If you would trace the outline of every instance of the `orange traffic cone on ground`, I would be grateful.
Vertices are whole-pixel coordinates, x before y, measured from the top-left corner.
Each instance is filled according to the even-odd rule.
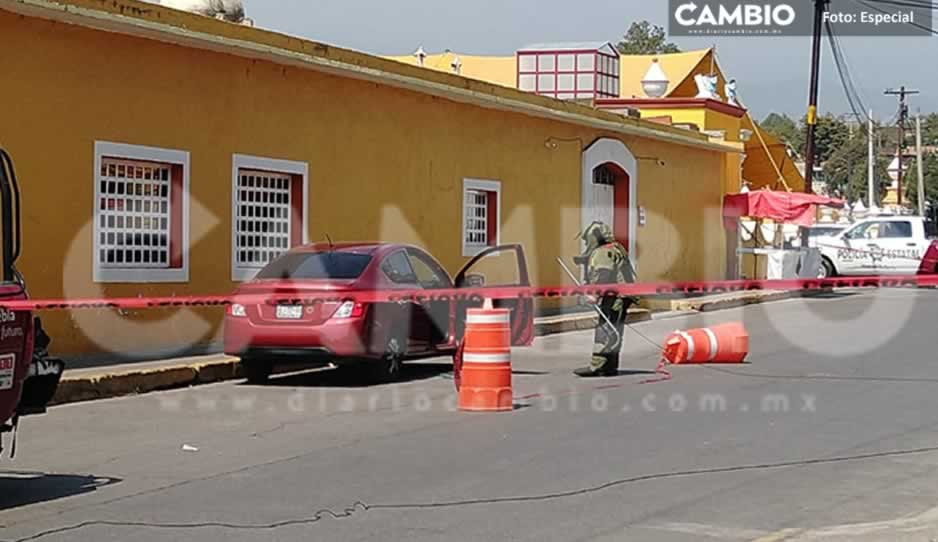
[[[706,328],[694,329],[686,331],[677,331],[667,338],[664,345],[664,358],[667,362],[675,364],[736,363],[742,363],[748,355],[749,349],[749,336],[742,323],[736,322]]]
[[[462,349],[458,408],[465,411],[509,411],[513,409],[513,400],[510,333],[510,312],[506,309],[493,309],[490,300],[486,300],[484,307],[480,309],[468,309],[465,334]]]

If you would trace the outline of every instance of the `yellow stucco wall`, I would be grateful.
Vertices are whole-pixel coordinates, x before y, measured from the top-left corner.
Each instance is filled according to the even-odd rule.
[[[640,109],[642,119],[657,117],[670,117],[674,124],[692,123],[702,130],[725,131],[726,142],[741,143],[741,129],[753,131],[749,141],[744,143],[746,158],[742,163],[742,172],[737,166],[738,156],[731,157],[732,163],[728,168],[727,187],[728,193],[738,192],[740,186],[741,176],[752,183],[752,189],[766,188],[785,191],[786,187],[798,193],[804,190],[804,179],[787,153],[785,145],[781,141],[761,129],[756,133],[756,126],[747,113],[741,119],[723,112],[700,108],[654,108]],[[784,181],[779,180],[779,171]]]
[[[31,53],[8,56],[0,95],[7,104],[0,144],[14,155],[23,191],[23,254],[20,263],[33,297],[222,294],[231,292],[231,170],[233,153],[309,162],[309,235],[311,239],[390,240],[416,243],[427,247],[453,273],[464,263],[460,244],[463,177],[502,181],[501,241],[525,243],[533,281],[546,285],[566,282],[554,260],[558,254],[570,259],[578,250],[581,149],[603,134],[588,128],[482,108],[367,82],[0,12],[0,47]],[[93,161],[95,140],[186,150],[191,153],[190,280],[187,284],[93,284],[90,224],[94,200]],[[724,276],[724,242],[718,228],[725,169],[725,153],[633,137],[618,136],[636,156],[663,159],[665,167],[650,160],[639,160],[638,203],[648,209],[648,224],[637,231],[639,270],[642,279],[704,279]],[[44,318],[58,352],[145,351],[210,340],[219,333],[220,310],[203,308],[192,315],[154,311],[121,316],[108,312],[47,313]],[[547,137],[579,142],[544,145]]]
[[[701,108],[654,108],[650,108],[640,109],[641,118],[670,117],[673,124],[691,124],[696,125],[698,129],[703,130],[707,129],[706,123],[707,119],[705,110]]]
[[[716,130],[725,132],[726,141],[735,142],[740,142],[741,118],[728,114],[717,111],[710,110],[706,110],[706,122],[707,130]]]
[[[452,63],[458,58],[460,65],[460,75],[465,77],[484,81],[513,88],[517,87],[517,63],[515,55],[502,57],[467,55],[459,53],[447,52],[438,54],[428,55],[424,60],[423,68],[450,73],[453,73]],[[388,59],[407,64],[418,66],[420,62],[412,55],[386,57]]]

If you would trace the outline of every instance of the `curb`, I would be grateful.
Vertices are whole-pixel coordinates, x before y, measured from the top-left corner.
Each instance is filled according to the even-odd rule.
[[[712,300],[689,301],[685,302],[677,303],[677,310],[692,310],[702,312],[709,312],[734,308],[738,308],[743,306],[763,303],[784,300],[796,297],[792,292],[773,292],[761,294],[757,296],[746,296],[735,298]]]
[[[94,373],[69,376],[67,370],[49,406],[118,397],[164,390],[175,389],[236,379],[240,377],[238,358],[229,357],[223,360],[176,366],[134,369],[117,372],[109,372],[105,367]]]

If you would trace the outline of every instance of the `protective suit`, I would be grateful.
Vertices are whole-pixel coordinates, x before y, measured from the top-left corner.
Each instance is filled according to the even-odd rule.
[[[586,249],[583,255],[575,259],[576,263],[586,266],[586,282],[590,285],[635,283],[636,277],[626,247],[616,241],[609,226],[601,222],[594,222],[582,233],[581,238],[586,244]],[[613,329],[601,318],[595,332],[592,358],[589,368],[577,370],[576,375],[587,377],[618,375],[619,359],[628,308],[638,300],[632,297],[609,295],[598,300],[600,310],[612,324]]]

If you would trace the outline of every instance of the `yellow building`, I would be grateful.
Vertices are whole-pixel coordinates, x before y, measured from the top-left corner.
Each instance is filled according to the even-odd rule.
[[[482,193],[491,198],[486,244],[523,242],[534,283],[544,285],[566,283],[555,257],[570,258],[581,250],[575,236],[593,216],[611,217],[627,229],[626,240],[642,280],[724,278],[726,241],[719,216],[727,163],[742,147],[683,130],[449,74],[422,69],[344,49],[129,0],[0,0],[0,43],[9,54],[4,61],[4,130],[0,144],[13,155],[22,184],[24,249],[19,264],[34,298],[227,294],[265,262],[291,246],[311,240],[390,240],[423,245],[453,273],[478,249],[479,239],[466,236],[467,200]],[[219,335],[221,311],[206,309],[171,311],[84,311],[47,313],[44,318],[56,349],[64,354],[169,352],[212,343]]]
[[[727,82],[714,49],[704,49],[671,54],[651,55],[619,55],[619,99],[601,99],[594,102],[595,107],[623,112],[630,108],[638,110],[641,117],[713,134],[732,142],[742,142],[746,149],[741,165],[742,170],[735,180],[727,180],[727,192],[738,192],[742,180],[748,181],[751,189],[765,188],[800,192],[804,190],[804,180],[791,158],[785,144],[759,127],[744,107],[727,104],[723,90]],[[458,53],[428,54],[420,50],[420,54],[388,57],[396,61],[444,72],[452,72],[457,68],[465,76],[513,88],[518,86],[518,57],[523,51],[513,56],[475,56]],[[667,77],[666,89],[660,98],[647,98],[642,81],[654,61]],[[698,88],[695,78],[701,75],[713,75],[716,79],[716,99],[698,98]],[[561,50],[570,44],[556,44],[556,49]],[[728,164],[729,168],[738,168],[739,164]]]

